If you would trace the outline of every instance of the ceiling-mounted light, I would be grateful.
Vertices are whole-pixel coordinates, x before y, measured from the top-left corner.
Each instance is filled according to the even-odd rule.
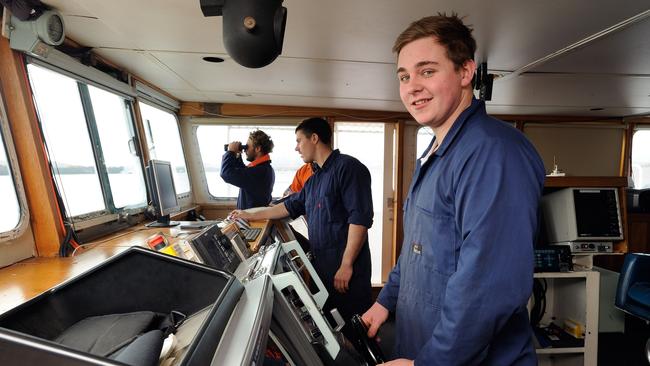
[[[268,65],[280,55],[282,51],[285,26],[286,26],[287,10],[282,4],[283,0],[200,0],[200,5],[204,16],[223,16],[223,40],[227,53],[240,65],[251,68],[258,68]]]
[[[65,39],[65,30],[63,18],[59,12],[52,10],[44,11],[38,18],[23,21],[14,16],[11,17],[9,28],[10,47],[13,49],[23,51],[46,58],[52,47],[62,44]]]

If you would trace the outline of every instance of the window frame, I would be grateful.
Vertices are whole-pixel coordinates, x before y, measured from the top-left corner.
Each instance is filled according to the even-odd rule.
[[[8,167],[11,173],[13,181],[20,212],[18,223],[13,229],[5,232],[0,232],[0,245],[9,243],[25,234],[30,225],[30,214],[17,155],[14,144],[4,103],[4,99],[0,98],[0,135],[3,140],[7,158]]]
[[[123,214],[139,214],[145,212],[149,198],[145,196],[145,201],[142,205],[119,208],[115,207],[111,186],[108,177],[108,171],[106,165],[101,163],[103,151],[100,147],[100,140],[90,94],[88,86],[92,86],[122,98],[125,106],[125,116],[128,120],[132,139],[137,145],[141,144],[134,107],[135,97],[135,92],[133,88],[117,80],[112,79],[98,71],[94,70],[84,75],[79,75],[73,71],[69,71],[58,65],[51,64],[42,60],[29,57],[26,60],[27,65],[32,64],[63,76],[70,78],[76,82],[79,92],[79,98],[88,130],[93,154],[93,158],[99,179],[102,197],[104,201],[105,209],[95,211],[69,217],[76,229],[85,229],[117,220]],[[143,179],[142,184],[146,191],[146,181],[141,150],[136,147],[135,152],[138,159]],[[31,94],[38,114],[38,105],[34,94]],[[29,83],[33,89],[32,81],[27,72]],[[41,121],[40,115],[38,121],[40,127]],[[50,173],[56,182],[54,173]],[[53,61],[61,61],[57,57]],[[69,61],[64,59],[64,63]]]

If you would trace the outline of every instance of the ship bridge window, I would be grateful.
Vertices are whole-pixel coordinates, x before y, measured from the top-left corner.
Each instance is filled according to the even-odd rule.
[[[120,212],[124,209],[143,209],[146,205],[146,193],[142,166],[137,151],[132,109],[132,98],[96,87],[41,66],[29,63],[27,68],[47,152],[58,191],[65,206],[66,216],[74,218],[74,223]]]
[[[139,105],[145,132],[150,159],[162,160],[171,162],[174,182],[177,195],[187,195],[190,191],[190,183],[183,151],[178,122],[176,115],[163,109],[157,108],[145,103],[140,102]]]
[[[632,177],[635,189],[643,189],[650,188],[650,129],[639,129],[634,132],[632,143],[632,151],[631,155],[632,167]]]
[[[296,143],[295,129],[297,125],[271,125],[267,124],[253,125],[244,125],[230,124],[228,125],[200,125],[196,127],[196,135],[209,193],[212,199],[232,199],[238,196],[239,188],[224,182],[220,176],[221,162],[224,151],[224,144],[234,141],[240,141],[245,144],[251,131],[259,129],[268,134],[274,143],[273,151],[270,155],[275,173],[275,182],[272,193],[272,197],[281,197],[291,183],[296,172],[304,163],[295,149]]]
[[[371,184],[372,202],[374,214],[372,226],[368,230],[368,239],[370,248],[372,268],[371,279],[372,283],[379,284],[386,280],[386,273],[389,269],[390,254],[383,248],[390,249],[392,241],[392,229],[393,205],[388,203],[393,201],[394,192],[392,171],[394,171],[392,160],[394,145],[394,131],[388,124],[373,122],[366,123],[358,122],[337,122],[334,127],[334,147],[340,149],[341,153],[355,157],[369,169],[371,177]]]
[[[34,255],[34,237],[30,231],[29,208],[27,204],[18,158],[14,145],[10,123],[15,121],[9,121],[4,109],[5,102],[0,94],[0,267],[6,266]]]
[[[0,199],[3,203],[0,207],[0,233],[6,232],[12,230],[18,226],[20,218],[20,208],[18,198],[11,168],[8,157],[7,149],[4,140],[3,131],[0,129]]]

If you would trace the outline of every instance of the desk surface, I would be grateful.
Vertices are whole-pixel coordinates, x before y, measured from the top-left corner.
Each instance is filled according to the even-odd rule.
[[[149,228],[142,225],[138,225],[126,230],[84,245],[83,250],[77,250],[72,257],[61,258],[57,257],[43,257],[31,258],[0,269],[0,314],[5,312],[48,290],[56,285],[84,272],[132,246],[144,246],[147,238],[161,231],[169,239],[173,241],[198,232],[198,230],[182,230],[178,227],[166,228]],[[251,222],[251,227],[258,227],[263,229],[263,234],[268,233],[270,226],[268,220],[258,222]],[[267,235],[259,235],[255,242],[251,242],[251,247],[259,247],[260,242]]]

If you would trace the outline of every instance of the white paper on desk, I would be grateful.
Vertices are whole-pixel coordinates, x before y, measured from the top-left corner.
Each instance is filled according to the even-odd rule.
[[[302,215],[297,218],[289,223],[294,230],[299,233],[307,239],[309,239],[308,233],[308,229],[306,221],[304,215]]]

